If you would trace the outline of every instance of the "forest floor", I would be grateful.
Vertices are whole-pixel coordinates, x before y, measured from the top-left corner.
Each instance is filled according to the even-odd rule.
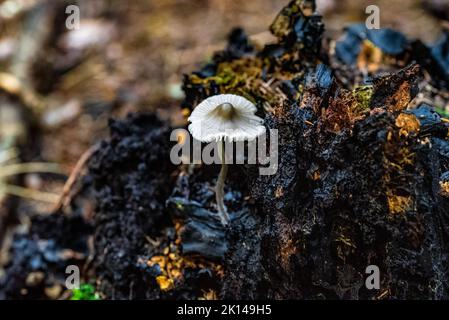
[[[215,299],[219,290],[225,295],[234,290],[242,297],[249,297],[233,278],[224,289],[216,275],[223,272],[220,262],[224,255],[225,248],[218,246],[195,248],[207,257],[206,262],[183,260],[177,246],[179,227],[189,225],[175,214],[169,222],[163,214],[166,200],[182,198],[172,188],[185,195],[178,171],[169,164],[160,165],[160,175],[149,173],[143,166],[139,169],[147,181],[142,181],[136,172],[123,172],[107,162],[125,167],[144,159],[156,166],[158,159],[167,157],[169,128],[186,125],[186,115],[192,107],[182,88],[185,73],[190,75],[212,60],[214,53],[226,47],[229,33],[233,27],[242,27],[255,47],[254,52],[260,52],[265,45],[279,40],[267,29],[287,2],[282,0],[235,1],[231,0],[210,0],[126,1],[112,0],[81,1],[81,30],[68,31],[65,27],[65,2],[0,0],[0,246],[0,278],[8,273],[4,268],[22,270],[32,257],[55,255],[35,262],[33,273],[20,275],[24,278],[3,286],[9,288],[0,294],[9,298],[66,298],[70,293],[64,290],[59,279],[50,279],[39,270],[47,267],[51,276],[64,274],[63,266],[70,262],[84,266],[86,282],[95,271],[106,278],[115,276],[110,272],[126,274],[131,266],[92,256],[93,249],[118,250],[107,246],[110,239],[98,237],[99,231],[112,232],[107,222],[114,217],[102,216],[106,210],[133,213],[128,220],[119,222],[120,227],[136,237],[126,240],[117,235],[125,254],[139,256],[149,269],[144,272],[157,274],[159,287],[171,287],[172,274],[191,267],[191,272],[172,297],[195,298],[201,296]],[[431,46],[447,24],[448,8],[438,8],[439,1],[404,0],[400,1],[378,0],[381,13],[381,27],[389,27],[400,31],[409,39],[421,39],[424,44]],[[325,27],[323,46],[331,52],[348,24],[365,21],[364,9],[374,1],[345,1],[323,0],[317,2]],[[170,292],[159,292],[157,285],[150,290],[138,283],[142,275],[134,275],[130,278],[118,279],[114,285],[105,280],[97,289],[108,298],[137,296],[149,298],[170,297]],[[142,223],[138,210],[114,202],[115,192],[123,192],[111,178],[113,172],[123,178],[122,183],[133,183],[128,206],[148,206],[157,213],[138,233],[132,226]],[[252,196],[231,175],[230,186],[243,194],[233,194],[234,204],[245,222],[240,228],[262,228],[262,220],[247,215],[243,199]],[[8,174],[6,179],[2,178],[2,155],[6,157],[3,166],[40,162],[47,173]],[[186,183],[199,188],[192,197],[209,197],[210,187],[204,182],[216,173],[215,167],[208,171],[195,173]],[[448,96],[445,88],[441,94],[424,90],[418,98],[438,105],[440,112],[449,111]],[[221,227],[202,221],[200,215],[189,228],[212,228],[223,238]],[[160,118],[132,116],[122,122],[109,122],[110,118],[125,119],[126,114],[136,112],[152,112]],[[244,254],[234,252],[235,256],[226,258],[228,264],[234,266]],[[348,78],[346,69],[337,67],[336,74],[343,80]],[[155,238],[149,237],[150,249],[137,238],[153,234]],[[281,288],[274,297],[290,297],[287,289]],[[153,269],[154,264],[164,265],[166,269],[162,275]],[[402,62],[387,70],[396,72],[407,65]],[[5,2],[16,3],[16,10],[11,14]],[[11,252],[24,251],[19,258],[11,258]],[[168,259],[159,251],[169,250],[173,258]],[[231,238],[229,246],[237,239],[238,226]],[[120,146],[121,138],[129,143],[128,147]],[[186,239],[193,246],[198,245],[195,239]],[[31,241],[45,237],[54,241]],[[14,237],[18,230],[27,234]],[[49,230],[50,220],[56,230]],[[262,239],[246,239],[257,243]],[[123,148],[125,154],[116,154]],[[74,236],[62,238],[65,233]],[[111,264],[111,270],[102,266]],[[142,201],[142,197],[155,198]],[[18,288],[25,283],[27,288]],[[428,187],[427,183],[417,184]]]

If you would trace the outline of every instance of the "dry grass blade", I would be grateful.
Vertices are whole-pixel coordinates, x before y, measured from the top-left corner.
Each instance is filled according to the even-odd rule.
[[[19,163],[0,166],[0,179],[6,177],[26,173],[35,173],[39,172],[44,173],[54,173],[59,174],[63,173],[59,166],[57,164],[49,163],[41,163],[38,162],[34,163]]]
[[[56,204],[59,199],[59,195],[40,191],[26,188],[18,186],[6,184],[0,184],[0,195],[1,193],[17,196],[23,198]]]

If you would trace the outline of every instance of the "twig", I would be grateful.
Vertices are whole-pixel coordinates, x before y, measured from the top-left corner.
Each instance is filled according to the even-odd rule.
[[[84,167],[86,163],[97,149],[98,145],[93,145],[82,154],[71,173],[64,186],[61,194],[53,211],[56,212],[66,206],[71,200],[70,193],[79,176],[81,171]]]

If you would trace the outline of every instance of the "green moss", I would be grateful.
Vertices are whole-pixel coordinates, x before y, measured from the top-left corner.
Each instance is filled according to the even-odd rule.
[[[368,110],[369,110],[373,91],[373,86],[369,85],[361,85],[356,87],[353,91],[353,95],[355,98],[357,102],[358,111],[362,112]]]
[[[259,79],[262,72],[262,61],[257,58],[246,59],[248,58],[243,58],[228,62],[219,63],[216,75],[205,78],[201,78],[196,75],[191,75],[189,80],[193,83],[202,85],[208,92],[213,85],[218,85],[221,94],[227,93],[238,94],[254,102],[255,98],[259,96],[259,86],[254,80]]]
[[[448,111],[441,107],[435,107],[435,111],[444,117],[449,117],[449,111]]]
[[[70,300],[100,300],[100,299],[99,295],[95,292],[95,289],[93,285],[88,283],[80,285],[80,288],[72,290],[74,291]]]
[[[184,207],[182,202],[180,201],[176,201],[175,204],[177,209],[179,210],[183,210]]]
[[[237,74],[232,68],[231,66],[226,66],[226,65],[221,68],[221,69],[218,74],[213,78],[216,78],[216,83],[221,86],[222,86],[229,91],[245,83],[246,79],[245,74],[241,75]]]

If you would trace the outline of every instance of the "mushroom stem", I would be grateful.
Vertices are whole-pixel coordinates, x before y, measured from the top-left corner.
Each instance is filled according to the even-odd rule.
[[[217,206],[220,219],[223,225],[225,226],[229,223],[230,219],[224,204],[224,186],[228,168],[227,164],[225,162],[225,145],[223,140],[218,141],[220,150],[219,154],[221,161],[221,168],[217,182],[216,188],[215,189]]]

